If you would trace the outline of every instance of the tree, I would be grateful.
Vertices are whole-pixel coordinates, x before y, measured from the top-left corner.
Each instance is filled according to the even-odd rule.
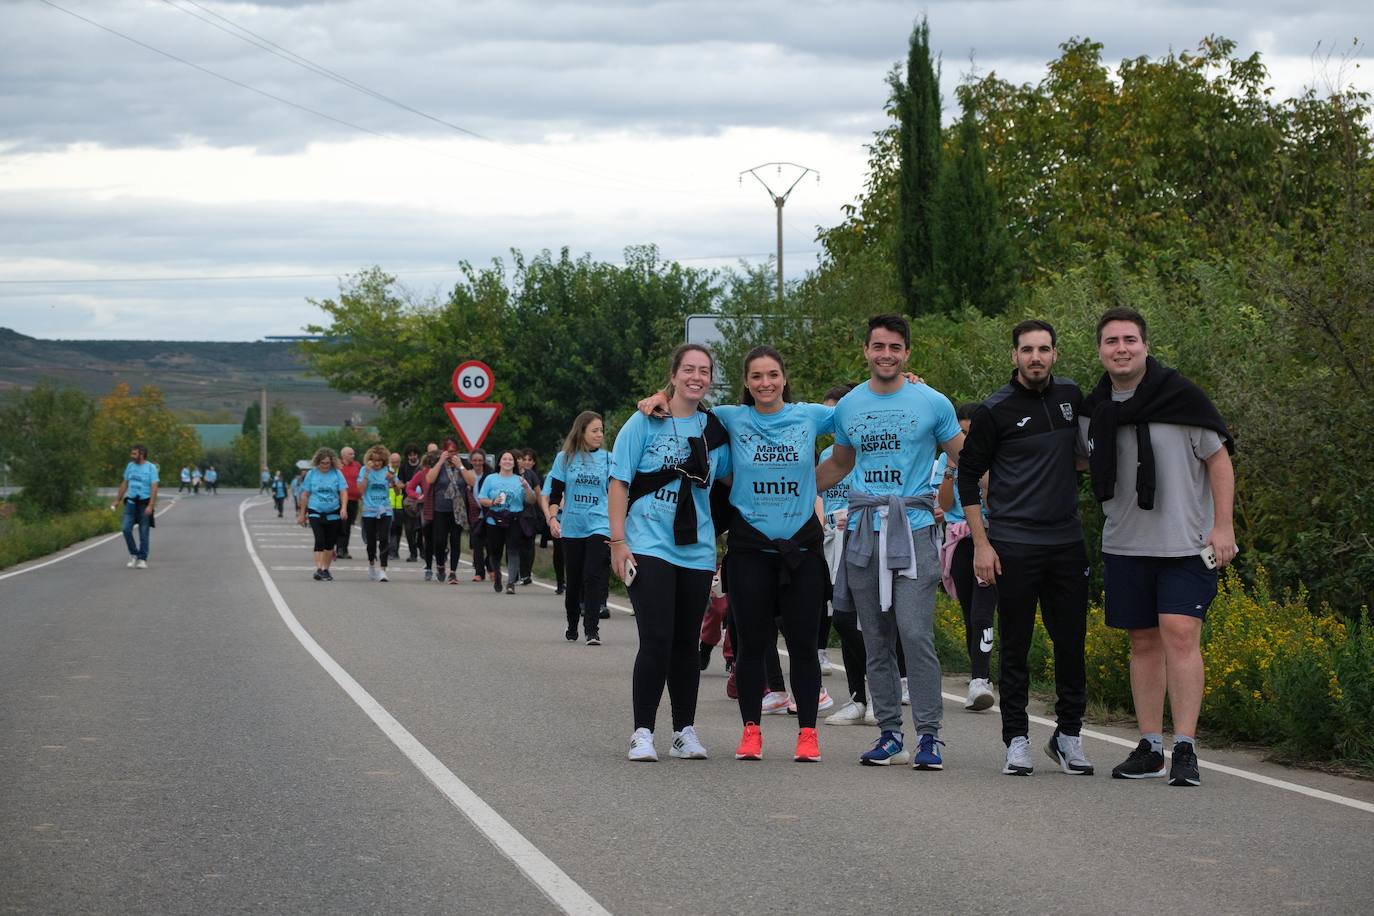
[[[1016,281],[1012,250],[994,190],[989,181],[975,114],[967,102],[943,159],[933,215],[932,245],[934,266],[933,291],[936,310],[953,315],[969,304],[985,314],[1002,313],[1015,295]]]
[[[896,239],[895,264],[907,312],[912,315],[927,313],[935,308],[935,254],[932,239],[932,227],[935,210],[935,190],[939,179],[941,151],[939,68],[931,59],[928,23],[924,15],[910,37],[906,79],[903,84],[894,74],[892,85],[899,125],[898,134],[899,175],[898,190],[898,228]]]
[[[284,477],[293,474],[296,460],[310,457],[310,447],[300,421],[280,400],[269,403],[267,430],[268,440],[268,467],[270,471],[282,470]],[[236,477],[246,474],[248,480],[230,479],[230,483],[241,485],[256,485],[260,469],[260,426],[255,422],[250,430],[234,438],[230,446],[233,457],[232,468],[237,472]],[[253,408],[260,410],[254,401]]]
[[[141,442],[148,450],[149,460],[155,463],[167,481],[182,467],[200,462],[203,447],[195,430],[180,420],[166,405],[160,389],[153,385],[142,386],[135,395],[127,384],[121,383],[99,401],[88,436],[96,461],[100,480],[116,480],[127,464],[130,446]]]
[[[258,401],[254,400],[246,407],[241,427],[241,433],[246,435],[260,431],[261,417],[261,407]]]
[[[31,390],[12,393],[0,413],[0,434],[14,481],[24,491],[20,506],[26,514],[65,513],[84,508],[89,500],[91,477],[96,468],[84,453],[94,411],[92,401],[75,388],[60,387],[47,379]]]

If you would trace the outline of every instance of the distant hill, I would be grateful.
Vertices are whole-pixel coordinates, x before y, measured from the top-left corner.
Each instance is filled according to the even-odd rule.
[[[281,401],[306,424],[336,427],[351,419],[371,423],[379,410],[369,396],[335,392],[321,379],[308,376],[292,342],[241,342],[144,341],[124,340],[45,340],[31,337],[0,327],[0,395],[9,390],[31,388],[45,377],[79,389],[96,398],[107,394],[122,381],[136,389],[151,384],[161,388],[169,406],[183,416],[203,420],[213,414],[238,421],[260,387],[267,387],[270,400]]]

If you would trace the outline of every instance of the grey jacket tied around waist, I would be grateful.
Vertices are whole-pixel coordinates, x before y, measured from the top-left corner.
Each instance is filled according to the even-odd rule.
[[[848,562],[864,569],[873,561],[878,541],[873,522],[878,509],[887,508],[885,556],[878,558],[882,567],[893,572],[914,569],[915,561],[914,544],[906,518],[906,509],[922,509],[933,513],[935,506],[935,492],[903,497],[898,495],[878,496],[851,489],[849,496],[849,513],[846,525],[846,540],[843,559],[839,564],[833,585],[832,607],[837,610],[851,612],[855,610],[848,586],[846,569]],[[893,519],[901,519],[905,536],[891,537]]]

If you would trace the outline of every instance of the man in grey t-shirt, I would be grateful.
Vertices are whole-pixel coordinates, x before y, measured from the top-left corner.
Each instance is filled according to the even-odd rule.
[[[1105,613],[1107,625],[1128,630],[1131,641],[1131,683],[1142,740],[1126,761],[1113,769],[1113,778],[1134,779],[1164,776],[1163,709],[1167,693],[1174,725],[1173,765],[1169,773],[1170,786],[1199,786],[1195,738],[1204,685],[1200,638],[1204,616],[1217,591],[1217,569],[1230,563],[1237,551],[1232,520],[1234,481],[1229,436],[1219,414],[1196,386],[1149,356],[1145,318],[1132,309],[1114,308],[1104,313],[1098,324],[1098,346],[1105,373],[1080,417],[1080,433],[1092,463],[1094,492],[1102,502],[1105,518],[1102,546],[1105,577]]]

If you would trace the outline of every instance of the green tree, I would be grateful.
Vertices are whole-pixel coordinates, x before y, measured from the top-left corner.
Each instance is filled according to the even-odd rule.
[[[310,457],[309,443],[299,419],[280,400],[269,403],[267,428],[268,471],[282,470],[284,477],[293,474],[296,460]],[[229,447],[234,457],[230,467],[235,476],[230,482],[237,485],[257,485],[260,469],[260,426],[255,422],[248,432],[236,436]],[[245,476],[247,480],[237,479]]]
[[[47,379],[31,390],[11,393],[0,412],[0,441],[4,441],[5,459],[10,467],[13,481],[22,489],[21,511],[28,515],[68,513],[87,506],[95,466],[77,453],[86,441],[95,411],[93,402],[76,388],[60,387]]]
[[[935,269],[933,287],[936,310],[952,314],[969,305],[988,315],[1003,312],[1015,294],[1016,280],[1012,250],[994,190],[989,181],[975,114],[970,105],[966,104],[943,158],[933,214],[932,244]]]
[[[241,433],[246,435],[255,431],[260,431],[261,417],[261,407],[259,401],[256,400],[249,403],[245,410],[243,420],[241,426]]]
[[[936,204],[935,193],[940,171],[941,145],[939,67],[931,58],[928,23],[924,15],[910,36],[905,82],[893,75],[891,84],[899,125],[897,147],[900,165],[899,170],[895,265],[907,313],[916,315],[934,311],[936,299],[935,276],[936,266],[932,232]]]
[[[162,477],[171,482],[181,467],[198,463],[202,457],[202,446],[195,429],[180,420],[166,404],[160,389],[151,385],[142,386],[135,394],[122,382],[99,402],[87,437],[97,461],[99,480],[117,480],[127,463],[130,446],[139,442],[147,448],[149,459],[158,465]]]

